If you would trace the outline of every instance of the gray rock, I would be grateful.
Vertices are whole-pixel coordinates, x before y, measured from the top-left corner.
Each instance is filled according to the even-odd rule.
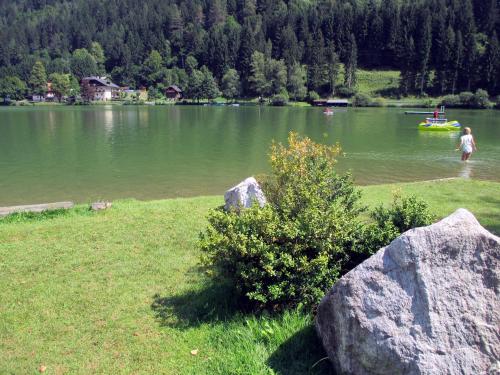
[[[237,185],[233,187],[226,192],[224,196],[225,202],[225,209],[228,210],[231,208],[239,209],[242,208],[250,208],[255,200],[262,208],[267,202],[265,196],[258,183],[254,177],[249,177]]]
[[[112,205],[112,203],[111,202],[103,201],[98,201],[100,202],[95,202],[91,204],[90,208],[92,211],[96,211],[103,210],[110,208]]]
[[[454,214],[431,226],[411,230],[405,233],[340,279],[323,299],[318,309],[316,327],[327,353],[339,374],[492,374],[498,372],[500,360],[500,306],[499,297],[500,275],[500,239],[481,227],[472,214],[466,210],[460,208]]]

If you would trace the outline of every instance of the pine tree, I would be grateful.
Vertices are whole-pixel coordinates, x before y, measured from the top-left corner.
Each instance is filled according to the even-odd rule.
[[[345,69],[344,80],[344,85],[350,89],[354,87],[356,84],[357,59],[357,46],[354,34],[351,34],[349,42],[347,46],[347,58],[344,64]]]
[[[324,42],[321,30],[317,30],[312,39],[308,42],[309,55],[308,74],[308,87],[310,91],[314,91],[318,92],[322,90],[322,87],[325,82],[325,78],[324,69],[326,61],[325,55]]]
[[[241,31],[241,35],[240,39],[241,41],[240,47],[238,53],[237,68],[240,73],[242,85],[243,92],[250,92],[251,86],[249,78],[251,74],[252,56],[255,50],[255,40],[253,32],[251,25],[248,20],[243,26]]]
[[[163,66],[163,60],[161,54],[156,50],[152,50],[149,55],[145,60],[143,64],[143,80],[146,85],[153,85],[160,81],[160,76],[161,70]]]
[[[102,76],[106,75],[105,66],[105,58],[104,51],[101,45],[97,42],[92,42],[89,51],[90,53],[94,58],[97,64],[98,70],[98,74]]]
[[[271,83],[266,75],[266,62],[265,55],[260,52],[256,51],[252,54],[251,73],[249,80],[252,89],[255,93],[261,97],[265,97],[270,95],[271,89]]]
[[[217,98],[221,93],[218,86],[216,81],[210,70],[205,66],[200,69],[203,76],[201,88],[201,97],[206,98],[210,100]]]
[[[462,83],[461,88],[469,91],[471,90],[473,81],[475,77],[477,58],[477,50],[475,34],[475,27],[474,18],[471,0],[459,0],[459,5],[457,9],[458,12],[457,17],[457,22],[459,23],[459,27],[462,32],[463,42],[463,56],[461,60],[461,68],[459,74],[459,79]]]
[[[294,100],[301,99],[305,98],[307,94],[307,89],[306,85],[307,81],[307,72],[304,66],[303,66],[298,63],[294,63],[294,64],[290,66],[288,74],[288,83],[287,87],[288,91]]]
[[[333,42],[330,42],[326,49],[326,70],[327,74],[329,91],[328,90],[329,95],[334,96],[336,88],[336,83],[339,71],[339,59]]]
[[[32,94],[42,96],[47,92],[47,76],[45,68],[41,61],[37,61],[34,65],[29,79],[29,84]]]
[[[456,34],[454,51],[451,68],[452,77],[451,80],[451,92],[454,96],[457,88],[457,84],[459,77],[459,73],[461,69],[462,65],[463,51],[464,51],[462,34],[460,30]]]
[[[500,77],[500,48],[498,38],[495,31],[492,36],[489,40],[487,48],[485,53],[484,60],[485,61],[484,66],[483,73],[484,71],[485,84],[489,91],[499,93]]]
[[[420,12],[420,14],[417,31],[416,52],[417,52],[416,59],[417,68],[416,83],[420,95],[423,95],[429,75],[429,65],[431,45],[432,41],[431,36],[431,21],[429,12],[425,9]]]

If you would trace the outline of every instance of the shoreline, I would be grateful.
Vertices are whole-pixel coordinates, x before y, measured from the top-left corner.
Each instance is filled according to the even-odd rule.
[[[251,107],[262,106],[266,107],[299,108],[326,108],[322,106],[315,106],[308,102],[304,101],[291,101],[284,105],[273,105],[270,103],[260,103],[255,99],[241,99],[233,101],[217,100],[213,101],[187,102],[144,102],[136,103],[124,101],[114,101],[92,102],[84,104],[73,104],[61,102],[33,102],[24,100],[10,103],[11,104],[0,103],[0,108],[21,107],[58,107],[62,106],[75,107],[124,106],[141,107],[158,106],[192,106],[197,107],[202,106],[241,107]],[[352,105],[352,98],[346,99],[351,101],[347,107],[332,107],[335,108],[407,108],[430,109],[441,106],[442,97],[395,99],[388,97],[372,97],[372,102],[367,105]],[[476,110],[500,110],[500,106],[492,104],[489,108],[474,108],[463,106],[448,106],[447,109]]]
[[[373,191],[384,192],[381,196],[385,201],[397,193],[410,194],[416,194],[425,200],[429,189],[437,184],[440,188],[446,188],[446,185],[455,185],[457,184],[482,186],[496,190],[500,193],[500,181],[473,179],[458,177],[451,177],[449,178],[443,178],[427,180],[407,182],[399,182],[368,185],[355,185],[355,187],[361,191],[362,196],[366,194],[370,195]],[[114,208],[115,203],[119,205],[137,204],[146,206],[167,204],[168,202],[185,203],[200,201],[210,201],[219,202],[218,206],[214,206],[214,208],[224,204],[224,193],[212,195],[201,195],[181,197],[171,197],[148,199],[140,199],[132,197],[119,198],[114,200],[99,200],[99,202],[108,202],[112,203]],[[73,206],[63,209],[56,209],[55,211],[75,212],[90,211],[91,201],[85,202],[76,202],[68,201]],[[52,211],[39,211],[35,212],[25,211],[17,211],[0,217],[0,223],[11,216],[21,216],[25,214],[41,216]],[[52,205],[58,203],[50,202],[37,203],[29,203],[7,206],[0,206],[0,210],[6,210],[17,207],[41,205]]]

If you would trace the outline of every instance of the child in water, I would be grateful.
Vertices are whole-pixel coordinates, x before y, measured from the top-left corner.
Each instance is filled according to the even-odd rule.
[[[473,151],[477,151],[477,148],[473,137],[471,133],[471,129],[469,127],[465,127],[463,131],[463,135],[460,138],[460,143],[457,147],[457,150],[461,150],[462,151],[462,155],[461,160],[464,161],[468,161]]]

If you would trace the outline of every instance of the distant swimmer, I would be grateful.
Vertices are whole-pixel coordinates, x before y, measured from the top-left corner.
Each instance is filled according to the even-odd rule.
[[[464,161],[468,161],[473,151],[477,151],[477,147],[476,146],[475,141],[471,133],[471,128],[467,127],[465,127],[463,131],[463,135],[460,138],[460,142],[457,147],[457,151],[460,150],[462,151],[462,155],[461,160]]]

